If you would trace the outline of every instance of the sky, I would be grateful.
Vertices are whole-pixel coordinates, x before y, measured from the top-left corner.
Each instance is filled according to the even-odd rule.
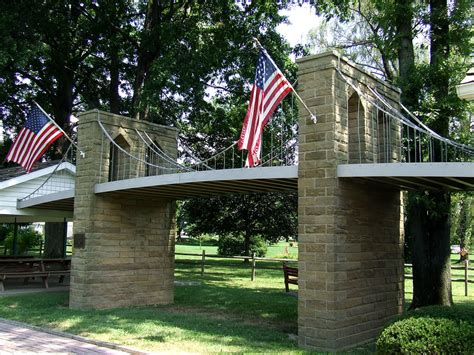
[[[279,13],[288,16],[289,24],[282,24],[277,27],[277,30],[287,39],[291,46],[294,46],[299,43],[305,43],[308,32],[319,24],[322,19],[316,15],[316,11],[314,7],[311,7],[306,3],[301,6],[296,5],[291,7],[290,9],[283,10]]]

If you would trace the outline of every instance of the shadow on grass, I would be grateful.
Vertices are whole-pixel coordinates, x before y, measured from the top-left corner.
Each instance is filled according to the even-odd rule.
[[[195,351],[296,351],[296,342],[289,339],[287,333],[296,331],[296,300],[272,289],[253,289],[205,284],[198,286],[175,287],[175,304],[166,306],[126,308],[96,311],[81,311],[68,308],[68,293],[50,293],[39,296],[29,295],[0,298],[0,316],[33,324],[57,329],[68,332],[147,349],[163,349],[177,343],[183,347],[183,351],[189,351],[196,347]],[[192,345],[193,341],[201,345]]]
[[[288,333],[297,333],[297,298],[291,297],[283,291],[277,291],[272,288],[259,287],[254,289],[235,287],[213,284],[206,284],[202,287],[188,286],[177,287],[175,290],[175,302],[174,307],[189,307],[201,310],[205,310],[209,315],[225,315],[244,322],[261,323]]]

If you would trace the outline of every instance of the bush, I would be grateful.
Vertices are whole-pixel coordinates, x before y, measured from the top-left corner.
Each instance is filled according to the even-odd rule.
[[[438,318],[431,316],[415,316],[413,317],[399,320],[394,322],[383,330],[376,343],[378,353],[385,354],[398,354],[402,353],[419,354],[472,354],[474,350],[474,325],[465,320],[445,318]]]
[[[245,240],[243,236],[220,236],[218,243],[218,255],[234,256],[235,255],[245,255]],[[267,252],[267,246],[264,240],[260,237],[252,237],[250,241],[250,253],[255,253],[256,256],[260,257],[264,257]]]
[[[17,254],[24,254],[30,249],[34,247],[39,245],[42,239],[42,236],[32,228],[30,227],[24,229],[18,229],[17,244]],[[5,245],[12,255],[13,251],[13,231],[7,235],[5,241]]]
[[[12,227],[6,224],[1,224],[0,227],[0,242],[4,242],[9,233],[12,231]]]

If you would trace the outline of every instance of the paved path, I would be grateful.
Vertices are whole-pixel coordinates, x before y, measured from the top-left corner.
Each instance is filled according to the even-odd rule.
[[[58,332],[43,332],[35,329],[36,327],[30,328],[15,322],[0,320],[0,355],[26,353],[34,354],[43,353],[92,354],[129,354],[137,352],[117,349],[96,345],[86,339],[82,339],[78,337],[71,338],[68,334],[63,336]]]

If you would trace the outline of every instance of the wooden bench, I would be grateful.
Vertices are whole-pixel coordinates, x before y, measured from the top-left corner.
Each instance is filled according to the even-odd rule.
[[[48,276],[59,276],[59,283],[63,283],[64,277],[70,275],[70,271],[71,259],[64,259],[61,258],[57,259],[41,259],[41,267],[42,271],[48,272]]]
[[[22,278],[26,284],[30,278],[38,277],[42,279],[44,288],[48,288],[48,273],[41,269],[41,264],[37,260],[31,259],[10,259],[8,260],[2,260],[0,263],[0,292],[4,292],[4,280],[9,279],[15,279]]]
[[[70,259],[20,259],[16,260],[0,261],[0,292],[4,292],[4,280],[8,279],[23,278],[25,284],[29,279],[37,277],[42,279],[44,288],[48,288],[48,278],[51,276],[59,276],[59,282],[63,283],[64,277],[70,274]]]
[[[287,292],[289,292],[289,284],[299,285],[298,284],[298,268],[289,266],[285,263],[283,263],[284,280],[286,293]]]

